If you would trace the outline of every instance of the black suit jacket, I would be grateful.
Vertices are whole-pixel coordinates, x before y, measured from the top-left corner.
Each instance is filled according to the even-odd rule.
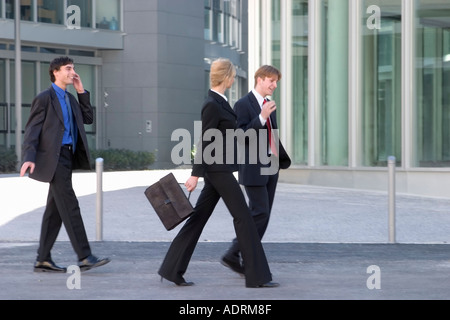
[[[42,182],[50,182],[53,178],[59,158],[62,142],[64,130],[64,123],[62,109],[55,91],[52,86],[49,89],[45,90],[35,97],[32,103],[30,115],[25,128],[23,147],[23,162],[30,161],[35,163],[35,167],[34,172],[29,177]],[[78,138],[74,156],[73,169],[90,169],[90,157],[84,125],[93,123],[94,116],[90,101],[90,93],[86,91],[84,94],[78,94],[78,101],[74,96],[69,93],[69,97],[78,131]]]
[[[194,162],[192,173],[193,176],[204,177],[205,172],[233,172],[238,170],[235,139],[226,139],[227,130],[236,130],[236,114],[226,100],[221,96],[209,89],[208,96],[203,105],[201,113],[202,127],[202,137],[200,140]],[[227,159],[227,153],[233,149],[233,159]],[[211,139],[208,138],[208,134],[211,134]]]
[[[249,141],[247,140],[245,144],[245,163],[239,165],[239,183],[246,186],[254,186],[265,185],[268,180],[268,175],[261,175],[261,168],[270,166],[270,164],[262,164],[260,160],[259,139],[268,139],[267,134],[261,136],[259,130],[262,129],[268,129],[266,125],[262,125],[258,115],[261,113],[261,108],[256,98],[252,92],[250,92],[235,103],[234,110],[237,116],[237,126],[245,132],[250,129],[254,129],[256,131],[258,151],[257,152],[257,162],[253,164],[249,161],[250,155]],[[286,169],[291,165],[291,160],[280,140],[279,142],[279,169]],[[273,129],[278,129],[276,114],[274,111],[270,116],[271,122]]]

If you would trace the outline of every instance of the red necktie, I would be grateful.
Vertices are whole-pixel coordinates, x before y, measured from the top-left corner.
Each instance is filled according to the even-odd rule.
[[[270,115],[269,118],[267,118],[266,122],[268,130],[269,140],[269,144],[272,154],[275,154],[273,155],[278,156],[277,150],[276,149],[276,145],[274,137],[274,135],[272,132],[271,128]],[[267,101],[268,100],[264,99],[263,104],[264,105]]]

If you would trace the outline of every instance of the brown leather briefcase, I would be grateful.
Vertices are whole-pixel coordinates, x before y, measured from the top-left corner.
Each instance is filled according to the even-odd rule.
[[[174,228],[189,217],[194,211],[188,197],[187,197],[172,173],[170,173],[146,189],[145,194],[147,198],[159,217],[166,229],[169,231]]]

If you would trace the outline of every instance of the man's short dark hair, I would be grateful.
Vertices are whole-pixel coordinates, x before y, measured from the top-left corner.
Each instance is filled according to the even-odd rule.
[[[50,78],[52,83],[56,81],[55,77],[53,73],[54,71],[58,71],[61,67],[69,64],[73,64],[73,60],[70,58],[66,56],[62,56],[57,58],[56,58],[50,62],[49,71]]]

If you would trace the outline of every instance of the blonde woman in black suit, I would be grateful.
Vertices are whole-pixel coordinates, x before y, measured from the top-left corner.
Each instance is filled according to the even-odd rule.
[[[202,138],[200,150],[202,154],[202,162],[195,161],[191,177],[186,181],[185,185],[188,191],[192,191],[196,188],[199,177],[204,177],[204,185],[195,207],[195,212],[187,221],[173,241],[158,272],[160,276],[180,286],[191,286],[193,282],[187,282],[183,277],[202,231],[218,202],[222,198],[233,218],[234,227],[245,267],[245,283],[247,287],[275,287],[279,284],[273,282],[268,264],[256,227],[241,189],[233,173],[237,168],[236,162],[229,164],[226,160],[226,152],[227,148],[225,135],[227,130],[235,130],[237,117],[224,94],[233,84],[236,73],[235,66],[227,59],[220,58],[214,61],[211,66],[210,76],[211,88],[203,105],[201,113],[202,127]],[[216,159],[220,158],[224,161],[208,161],[208,155],[204,151],[214,140],[205,139],[205,132],[211,129],[222,136],[223,148],[214,148],[216,153],[212,158]]]

